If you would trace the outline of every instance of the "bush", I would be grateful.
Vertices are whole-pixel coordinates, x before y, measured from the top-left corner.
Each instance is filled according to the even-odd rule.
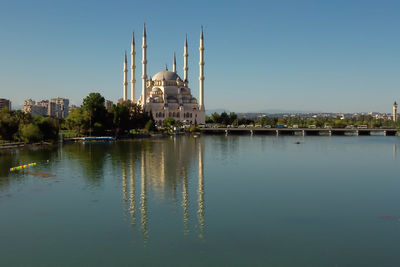
[[[9,110],[5,108],[4,110],[0,111],[0,135],[3,139],[8,140],[13,140],[15,136],[18,131],[18,120],[14,117],[12,117],[8,111]]]
[[[57,121],[55,119],[47,117],[35,117],[34,120],[34,124],[36,124],[40,130],[43,140],[50,140],[54,141],[58,139],[59,130]]]
[[[188,129],[188,131],[192,133],[195,132],[200,132],[200,128],[194,125],[191,125]]]
[[[38,126],[34,124],[30,123],[31,124],[23,125],[22,126],[20,130],[21,134],[20,134],[22,139],[27,142],[31,143],[33,142],[37,142],[43,140],[43,135],[40,130]]]
[[[146,128],[147,132],[155,131],[156,129],[156,128],[155,124],[153,120],[149,120],[145,125],[145,130]]]

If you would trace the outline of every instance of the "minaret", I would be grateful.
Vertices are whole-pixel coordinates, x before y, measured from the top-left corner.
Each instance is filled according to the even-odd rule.
[[[177,73],[176,72],[176,56],[174,51],[173,64],[173,72]]]
[[[394,102],[393,107],[393,121],[396,122],[397,122],[397,104],[398,103]]]
[[[199,63],[200,67],[199,86],[199,100],[200,98],[199,104],[199,108],[200,110],[204,110],[204,45],[203,30],[203,26],[201,26],[200,46],[199,48],[200,54],[200,59]]]
[[[147,46],[146,39],[146,30],[145,23],[143,28],[142,47],[142,106],[144,109],[146,102],[146,88],[147,72],[146,68],[147,64],[147,57],[146,50]]]
[[[127,77],[127,71],[128,73],[127,64],[127,59],[126,50],[125,53],[124,57],[124,61],[123,78],[124,76],[123,85],[123,100],[126,101],[127,99],[127,84],[128,86]]]
[[[188,82],[188,50],[187,37],[187,33],[185,37],[184,54],[184,65],[183,69],[184,71],[184,81],[187,82]]]
[[[131,102],[134,103],[135,103],[135,82],[136,84],[135,75],[135,68],[136,70],[135,61],[135,54],[136,56],[135,49],[134,32],[132,34],[131,51]]]

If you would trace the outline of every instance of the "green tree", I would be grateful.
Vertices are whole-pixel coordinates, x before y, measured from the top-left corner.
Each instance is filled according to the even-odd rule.
[[[4,108],[4,109],[0,111],[0,135],[3,139],[8,140],[13,140],[18,132],[19,126],[19,122],[15,116],[12,116],[8,110],[8,108]]]
[[[232,125],[235,120],[237,120],[237,118],[238,118],[236,113],[232,112],[229,114],[228,123],[228,124]]]
[[[113,116],[113,126],[114,132],[116,136],[123,134],[128,130],[130,129],[130,118],[131,120],[130,114],[129,105],[126,105],[118,103],[118,104],[112,106],[111,111],[111,112]]]
[[[207,123],[213,123],[213,120],[209,117],[211,116],[207,116],[206,114],[205,121]]]
[[[218,123],[225,124],[223,125],[228,125],[230,121],[229,122],[229,117],[227,113],[226,112],[222,112],[219,117],[219,119]]]
[[[21,130],[20,128],[21,136],[22,140],[23,140],[30,143],[35,142],[37,142],[43,140],[43,135],[41,131],[38,126],[32,123],[30,123],[26,125],[21,125]]]
[[[68,129],[76,131],[78,136],[80,135],[82,129],[88,129],[90,122],[89,123],[90,117],[87,111],[86,111],[82,108],[77,108],[72,110],[71,110],[67,118],[66,119],[65,123]]]
[[[33,123],[39,128],[43,140],[49,140],[54,141],[58,139],[59,127],[58,121],[56,119],[47,117],[35,116],[33,120]]]
[[[104,131],[106,122],[107,112],[104,104],[105,100],[103,96],[102,97],[100,93],[90,93],[83,101],[83,108],[89,115],[90,120],[89,121],[90,127],[94,134],[102,134]]]
[[[210,117],[213,123],[220,123],[221,119],[220,121],[220,115],[217,113],[215,112],[211,114],[211,117]]]
[[[145,126],[145,130],[148,132],[153,132],[157,130],[155,129],[157,129],[153,120],[149,120],[146,124]]]

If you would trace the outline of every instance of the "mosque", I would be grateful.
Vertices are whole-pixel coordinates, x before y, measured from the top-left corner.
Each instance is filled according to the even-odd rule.
[[[183,80],[178,74],[176,68],[176,58],[174,53],[172,72],[167,68],[157,73],[152,77],[147,77],[147,39],[146,28],[144,24],[142,40],[142,90],[141,95],[137,102],[146,111],[151,113],[156,123],[161,124],[166,118],[170,117],[185,124],[205,124],[204,91],[204,46],[203,27],[201,27],[200,41],[199,52],[200,50],[199,71],[199,101],[192,95],[189,87],[188,70],[188,50],[187,35],[186,35],[184,47],[184,55]],[[136,84],[135,73],[136,68],[135,61],[135,44],[134,35],[132,35],[131,50],[131,81],[131,97],[130,101],[136,104],[135,93],[135,82]],[[125,52],[123,75],[123,100],[128,102],[128,65],[126,53]]]

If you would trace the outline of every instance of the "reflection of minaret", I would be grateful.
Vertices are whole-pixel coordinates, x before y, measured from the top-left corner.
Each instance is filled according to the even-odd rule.
[[[198,166],[199,170],[198,185],[198,212],[197,210],[198,216],[198,221],[200,232],[199,237],[202,238],[204,237],[205,220],[204,217],[204,179],[203,166],[203,162],[202,147],[200,142],[198,143],[199,147],[199,162]]]
[[[122,188],[123,200],[126,205],[127,199],[127,175],[125,162],[122,162]]]
[[[185,168],[183,171],[183,177],[182,186],[183,184],[182,194],[183,204],[182,202],[183,210],[183,216],[184,230],[184,234],[190,233],[189,232],[189,212],[188,207],[189,205],[188,190],[187,173]]]
[[[397,145],[395,144],[393,144],[393,159],[396,159],[397,157]]]
[[[142,149],[141,166],[141,222],[142,230],[144,237],[144,241],[146,242],[148,237],[147,220],[147,205],[146,186],[145,166],[145,159],[144,148]]]
[[[134,160],[132,155],[131,154],[130,171],[130,212],[131,216],[132,224],[135,224],[136,222],[135,209],[135,187],[134,168]]]

